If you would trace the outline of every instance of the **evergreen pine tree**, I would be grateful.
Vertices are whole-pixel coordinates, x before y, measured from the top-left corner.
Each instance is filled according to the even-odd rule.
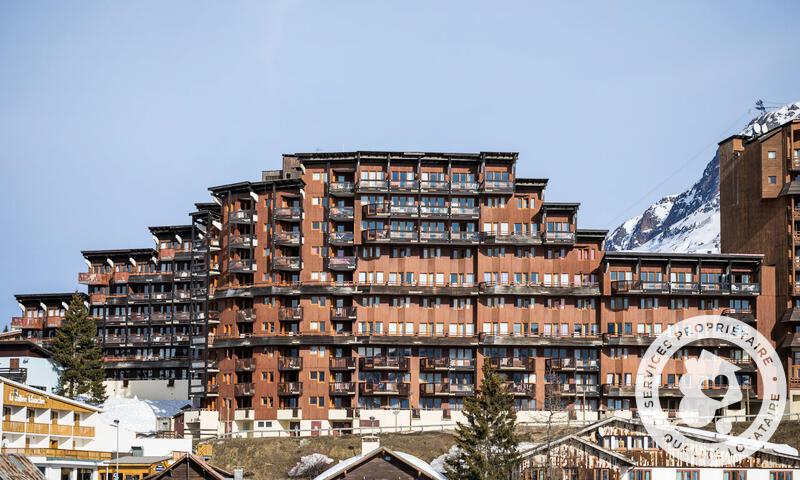
[[[59,385],[59,393],[70,398],[75,398],[79,396],[87,396],[91,402],[99,404],[105,401],[107,396],[103,385],[104,375],[102,360],[102,351],[97,342],[97,330],[94,320],[90,318],[81,296],[76,293],[72,298],[61,326],[57,331],[55,339],[52,345],[53,359],[60,366]]]
[[[512,396],[507,392],[501,376],[492,370],[487,359],[482,368],[483,380],[474,397],[465,398],[463,412],[467,422],[457,426],[455,433],[455,442],[459,450],[458,454],[448,458],[445,465],[447,478],[453,480],[481,480],[510,478],[511,471],[518,457],[516,428],[516,415]]]

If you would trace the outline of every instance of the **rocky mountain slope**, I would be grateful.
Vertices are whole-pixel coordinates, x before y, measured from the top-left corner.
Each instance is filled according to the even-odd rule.
[[[719,160],[715,156],[707,165],[700,179],[687,190],[677,195],[668,195],[650,206],[641,214],[627,220],[611,232],[607,238],[606,249],[612,251],[624,250],[678,252],[719,252]],[[800,118],[800,101],[762,114],[752,119],[739,134],[753,137],[757,130],[765,132],[795,118]]]

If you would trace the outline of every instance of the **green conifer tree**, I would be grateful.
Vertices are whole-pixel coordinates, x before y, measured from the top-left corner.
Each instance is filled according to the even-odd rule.
[[[70,398],[85,396],[92,402],[98,404],[103,403],[107,396],[103,385],[104,375],[102,360],[102,351],[97,341],[97,330],[94,320],[90,318],[82,297],[77,292],[72,298],[61,326],[57,331],[56,336],[52,345],[53,359],[60,366],[59,381],[59,393]]]
[[[465,398],[463,411],[467,423],[459,424],[454,435],[459,452],[446,460],[446,475],[449,480],[481,480],[510,478],[511,471],[518,459],[517,445],[519,441],[516,432],[516,415],[512,396],[507,391],[503,382],[503,377],[492,370],[487,359],[482,368],[483,380],[474,397]]]

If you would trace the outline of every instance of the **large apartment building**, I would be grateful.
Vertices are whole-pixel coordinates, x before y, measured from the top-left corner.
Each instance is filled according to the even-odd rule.
[[[547,179],[517,177],[517,154],[502,152],[460,153],[360,152],[285,154],[281,170],[264,171],[261,179],[211,187],[212,203],[196,203],[189,226],[151,227],[156,248],[83,252],[88,268],[78,279],[88,286],[88,305],[98,325],[106,357],[107,378],[112,392],[155,398],[190,395],[198,408],[216,413],[224,431],[311,431],[338,428],[443,424],[459,420],[463,402],[481,381],[481,367],[486,360],[504,375],[522,420],[535,419],[541,410],[561,410],[590,418],[604,411],[634,409],[634,384],[639,361],[654,337],[678,321],[699,314],[725,314],[740,318],[776,341],[781,268],[756,248],[728,254],[669,254],[604,252],[605,231],[578,228],[579,204],[545,200]],[[746,395],[732,410],[752,410],[760,403],[761,385],[750,359],[741,351],[718,341],[702,346],[733,363]],[[703,350],[696,346],[669,362],[661,378],[665,409],[675,410],[681,394],[677,386],[686,361]],[[728,385],[710,382],[704,391],[711,396],[723,396]]]
[[[800,176],[800,121],[794,120],[751,137],[736,135],[719,142],[717,155],[720,161],[721,246],[722,252],[763,253],[765,262],[775,267],[776,296],[774,316],[779,321],[772,333],[772,339],[787,352],[790,398],[794,410],[800,408],[800,308]]]
[[[356,152],[285,155],[281,172],[265,172],[262,180],[210,188],[221,207],[219,278],[213,297],[219,316],[212,347],[219,373],[211,377],[204,406],[218,411],[226,430],[298,430],[445,423],[458,417],[464,398],[480,383],[480,367],[486,359],[505,376],[522,418],[543,409],[593,412],[634,408],[633,386],[639,359],[654,336],[671,324],[695,314],[733,314],[769,333],[773,323],[773,272],[760,255],[706,255],[603,253],[604,231],[580,229],[577,224],[578,204],[545,202],[546,179],[517,178],[515,153],[444,154],[440,153]],[[742,352],[720,343],[705,346],[736,364],[747,394],[739,410],[758,400],[758,382],[751,362]],[[683,360],[677,359],[666,369],[662,379],[667,408],[677,408]],[[710,384],[706,391],[722,396],[728,386]]]

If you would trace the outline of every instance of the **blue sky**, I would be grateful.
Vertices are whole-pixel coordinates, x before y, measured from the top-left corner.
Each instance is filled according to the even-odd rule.
[[[717,141],[745,122],[754,99],[782,102],[799,101],[796,38],[797,2],[554,2],[378,1],[204,2],[200,1],[72,2],[0,1],[0,193],[3,197],[0,291],[0,322],[18,313],[13,293],[73,290],[83,265],[80,249],[152,246],[146,226],[185,222],[194,201],[207,201],[207,186],[257,178],[261,170],[278,167],[281,152],[371,149],[452,151],[519,150],[521,175],[551,178],[548,200],[582,202],[579,223],[584,227],[611,228],[663,195],[683,190],[699,176]]]

